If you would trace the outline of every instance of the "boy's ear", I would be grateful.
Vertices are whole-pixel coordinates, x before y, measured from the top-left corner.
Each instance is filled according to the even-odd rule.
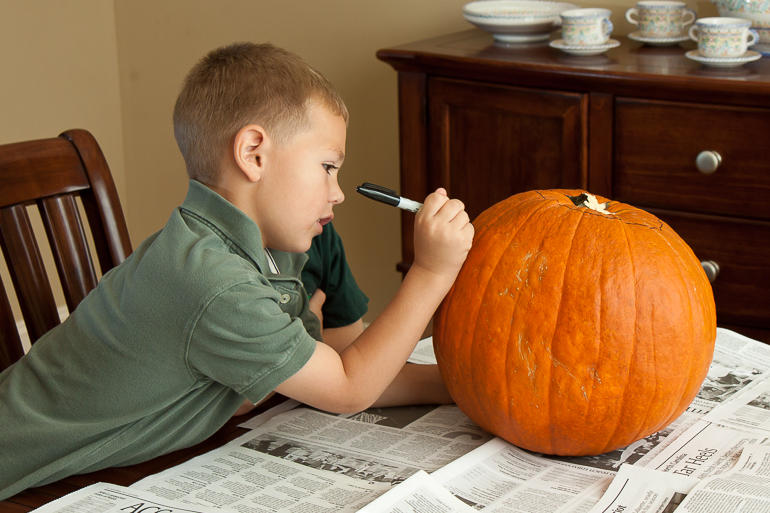
[[[252,124],[242,127],[235,136],[233,150],[236,165],[240,168],[251,182],[256,182],[260,179],[263,168],[263,153],[265,148],[266,132],[261,126]]]

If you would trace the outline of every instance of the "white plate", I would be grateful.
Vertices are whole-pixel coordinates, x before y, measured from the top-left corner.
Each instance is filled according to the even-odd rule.
[[[715,57],[706,57],[702,55],[696,50],[691,50],[685,53],[685,56],[690,59],[710,67],[729,68],[737,67],[749,62],[760,59],[763,55],[758,52],[749,50],[742,55],[737,57],[725,57],[721,58]]]
[[[612,48],[618,47],[621,43],[619,41],[612,39],[607,40],[604,44],[598,45],[568,45],[562,38],[549,42],[549,46],[553,47],[572,55],[577,55],[588,56],[600,54]]]
[[[690,40],[690,38],[688,34],[672,37],[654,37],[642,36],[638,31],[628,34],[628,38],[632,40],[641,42],[648,45],[661,47],[672,46],[682,42]]]
[[[516,43],[542,41],[547,40],[552,32],[560,27],[561,20],[559,14],[566,10],[577,8],[574,4],[562,2],[543,0],[483,0],[466,4],[463,8],[463,15],[466,20],[480,28],[491,33],[496,40],[509,43]]]

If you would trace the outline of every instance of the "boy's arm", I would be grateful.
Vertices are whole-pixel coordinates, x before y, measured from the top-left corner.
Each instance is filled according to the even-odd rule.
[[[415,221],[415,261],[394,298],[382,313],[351,345],[340,354],[326,344],[318,343],[312,357],[302,369],[279,386],[277,392],[315,407],[336,412],[351,412],[363,410],[375,402],[386,390],[400,372],[439,304],[451,286],[471,246],[473,235],[473,228],[461,202],[447,199],[445,191],[441,189],[427,198]]]
[[[364,330],[362,317],[356,321],[345,326],[334,328],[326,328],[322,329],[322,333],[323,341],[338,353],[344,351]],[[319,319],[323,326],[323,318],[322,307],[326,298],[326,294],[320,289],[316,289],[313,293],[309,301],[309,308]]]

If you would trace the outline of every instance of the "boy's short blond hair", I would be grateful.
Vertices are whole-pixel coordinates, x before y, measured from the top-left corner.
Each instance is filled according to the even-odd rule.
[[[296,134],[309,127],[308,104],[314,100],[348,121],[348,111],[341,97],[328,80],[293,53],[269,44],[237,43],[211,51],[192,68],[186,77],[175,105],[173,117],[175,138],[184,158],[189,177],[206,184],[216,184],[223,157],[230,146],[236,133],[243,127],[250,124],[261,125],[278,143],[286,143]]]

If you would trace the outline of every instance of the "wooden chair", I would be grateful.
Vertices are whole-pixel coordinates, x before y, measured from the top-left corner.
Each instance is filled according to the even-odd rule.
[[[64,132],[59,137],[0,145],[0,244],[29,337],[33,343],[43,334],[60,323],[52,286],[49,280],[27,208],[36,205],[42,220],[68,310],[73,311],[80,301],[96,286],[98,279],[88,242],[88,238],[76,199],[80,197],[102,274],[122,262],[132,251],[127,227],[113,180],[101,149],[92,135],[84,130],[77,129]],[[20,358],[24,352],[10,304],[7,288],[0,278],[0,372]]]

